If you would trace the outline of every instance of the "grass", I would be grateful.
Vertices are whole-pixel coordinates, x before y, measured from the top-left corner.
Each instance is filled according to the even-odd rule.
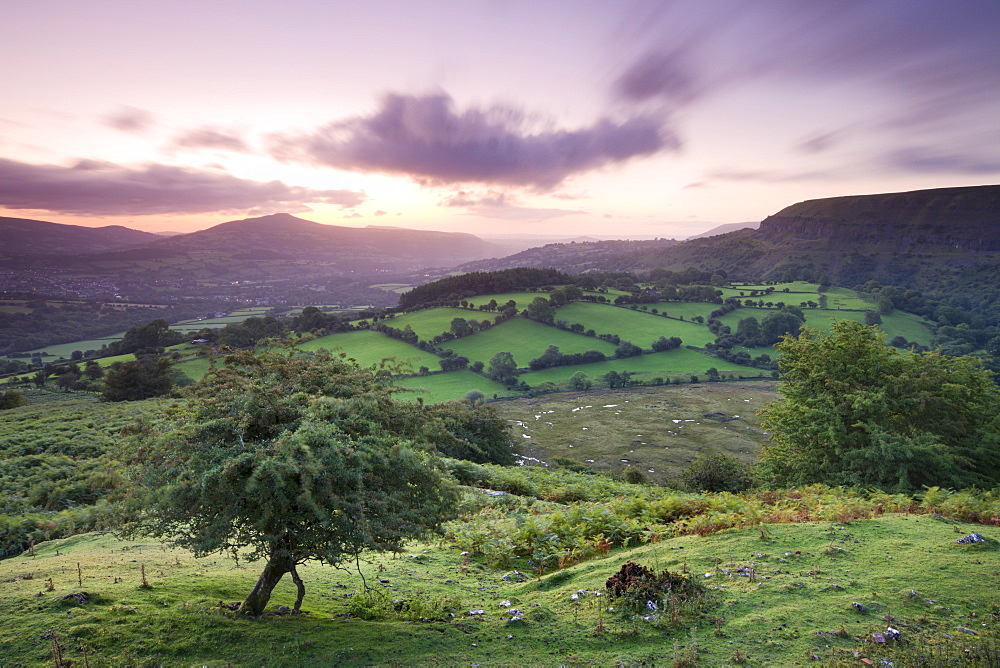
[[[584,336],[532,321],[522,317],[517,317],[473,335],[443,343],[442,347],[451,349],[457,354],[466,356],[472,361],[482,361],[488,365],[490,360],[496,353],[506,351],[512,354],[518,366],[522,368],[527,367],[530,360],[541,355],[549,345],[557,345],[562,353],[575,353],[597,350],[609,356],[614,354],[616,346],[603,340]]]
[[[705,326],[687,320],[683,321],[662,317],[638,310],[607,305],[583,302],[577,302],[558,308],[556,318],[566,320],[570,323],[580,323],[587,329],[593,329],[598,333],[612,333],[643,348],[649,349],[652,343],[660,337],[680,337],[685,344],[701,347],[716,339]]]
[[[738,377],[758,377],[770,373],[765,371],[728,362],[697,351],[683,348],[670,351],[583,365],[554,367],[538,371],[525,372],[519,377],[533,386],[546,382],[564,383],[575,373],[582,372],[596,384],[601,384],[599,377],[612,371],[622,372],[626,371],[636,373],[634,379],[644,382],[660,377],[667,381],[677,378],[688,381],[691,375],[697,375],[704,381],[706,370],[713,367],[726,376],[733,373]]]
[[[441,308],[433,308],[400,315],[388,320],[382,321],[387,325],[397,329],[404,329],[408,324],[421,340],[429,340],[442,333],[450,330],[452,320],[457,317],[476,320],[493,319],[497,314],[483,313],[466,309],[443,307]]]
[[[444,373],[440,373],[424,376],[401,378],[395,381],[396,386],[414,391],[397,394],[398,399],[415,401],[419,397],[427,404],[460,399],[471,390],[480,390],[487,398],[517,396],[521,393],[507,390],[505,386],[466,369]]]
[[[53,637],[67,660],[94,666],[131,665],[344,665],[641,665],[731,665],[733,657],[746,656],[748,666],[799,665],[815,655],[826,665],[861,665],[853,653],[877,663],[896,649],[871,643],[871,633],[885,630],[888,616],[910,647],[918,634],[955,635],[956,656],[967,646],[982,646],[1000,621],[997,591],[981,584],[992,581],[1000,564],[995,542],[979,549],[953,544],[959,534],[977,529],[997,541],[997,528],[945,523],[928,516],[891,515],[847,524],[813,522],[731,530],[705,537],[683,536],[624,550],[537,577],[521,558],[504,569],[492,568],[442,543],[412,544],[407,554],[378,556],[360,566],[373,593],[355,603],[354,611],[370,611],[370,622],[348,613],[353,598],[363,596],[360,575],[313,564],[299,568],[307,589],[303,615],[242,619],[217,604],[242,599],[255,581],[261,564],[236,564],[220,555],[199,559],[148,541],[123,543],[108,536],[92,534],[38,545],[34,557],[25,555],[0,562],[0,589],[8,611],[0,625],[6,666],[52,666]],[[627,560],[684,573],[708,587],[706,600],[671,624],[668,611],[635,614],[607,596],[605,580]],[[392,601],[423,601],[425,607],[443,609],[442,621],[412,621],[392,612]],[[269,608],[293,604],[294,588],[286,576],[276,589]],[[497,512],[524,512],[512,496],[496,506]],[[531,576],[524,582],[503,579],[514,568]],[[86,591],[89,602],[82,605],[64,596]],[[739,566],[755,568],[755,579],[734,574]],[[523,610],[522,620],[510,622],[510,608]],[[977,630],[978,638],[961,633],[959,626]],[[150,589],[140,588],[143,566]],[[855,601],[866,606],[863,614],[851,607]],[[696,663],[677,663],[686,655]]]
[[[389,359],[405,365],[408,370],[415,371],[421,366],[426,366],[432,370],[440,369],[439,360],[437,356],[400,341],[391,338],[379,332],[370,330],[358,330],[323,336],[298,345],[299,349],[310,351],[324,348],[332,352],[343,352],[363,366],[380,364],[383,359]]]
[[[645,472],[649,479],[659,482],[678,479],[684,467],[699,454],[723,453],[748,462],[753,461],[766,437],[756,423],[755,413],[777,398],[772,381],[709,383],[671,387],[649,387],[583,392],[564,392],[537,397],[503,401],[494,404],[500,415],[510,422],[519,445],[526,455],[547,461],[563,457],[598,471],[618,473],[628,465]],[[729,420],[707,419],[704,414],[724,413]]]

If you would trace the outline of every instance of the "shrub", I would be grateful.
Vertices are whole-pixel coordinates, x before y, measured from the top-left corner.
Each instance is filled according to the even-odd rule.
[[[725,492],[738,492],[746,490],[752,486],[753,481],[747,465],[732,457],[719,453],[706,456],[699,455],[684,471],[681,475],[686,491]]]

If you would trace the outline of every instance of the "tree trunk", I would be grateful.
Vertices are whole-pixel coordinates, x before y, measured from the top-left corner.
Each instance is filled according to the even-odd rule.
[[[240,613],[255,617],[262,614],[270,598],[272,591],[284,574],[294,570],[295,562],[287,550],[278,548],[273,550],[266,565],[257,582],[240,607]]]
[[[301,604],[305,594],[305,589],[304,584],[297,572],[295,565],[293,564],[290,570],[291,576],[297,588],[297,594],[294,606],[293,607],[293,613],[298,613],[300,611]]]

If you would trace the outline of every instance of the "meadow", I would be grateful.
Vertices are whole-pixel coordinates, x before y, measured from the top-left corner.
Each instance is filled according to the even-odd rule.
[[[358,330],[319,337],[297,345],[298,349],[309,351],[323,349],[336,353],[344,352],[363,366],[379,366],[385,359],[388,364],[399,364],[403,366],[403,373],[411,373],[417,371],[422,365],[434,370],[440,369],[439,360],[437,356],[372,330]]]
[[[407,390],[394,396],[398,399],[406,401],[415,401],[419,399],[428,404],[460,399],[471,391],[478,391],[488,398],[521,396],[520,392],[509,390],[503,385],[466,369],[442,373],[398,378],[393,381],[394,385]]]
[[[775,494],[773,513],[794,509],[803,521],[745,526],[704,533],[682,531],[594,550],[591,556],[540,569],[514,547],[496,547],[487,536],[499,531],[526,541],[531,529],[572,525],[583,533],[624,520],[600,512],[615,507],[615,501],[569,504],[546,501],[529,494],[492,497],[469,490],[462,506],[467,518],[448,525],[444,538],[410,545],[404,554],[371,555],[355,567],[336,569],[311,563],[298,569],[308,589],[301,616],[281,613],[278,606],[291,606],[296,592],[288,577],[277,586],[266,616],[250,621],[224,607],[242,598],[255,581],[260,564],[235,562],[220,554],[199,559],[152,541],[120,541],[108,534],[91,534],[37,544],[32,553],[0,561],[0,591],[8,611],[0,625],[5,666],[51,666],[60,656],[65,665],[262,665],[626,665],[797,665],[815,661],[827,665],[878,665],[882,658],[900,666],[919,652],[931,666],[965,658],[963,665],[994,665],[1000,653],[995,630],[1000,621],[1000,593],[976,584],[991,581],[1000,565],[997,528],[910,512],[882,514],[864,497],[835,497],[834,490],[812,489]],[[612,594],[604,584],[627,560],[675,574],[697,594],[685,600],[663,595],[655,609]],[[696,503],[715,509],[753,507],[760,499],[715,495],[649,494],[648,487],[618,484],[609,490],[629,494],[638,513]],[[901,641],[881,644],[873,639],[891,625],[901,633]],[[956,537],[981,531],[987,542],[969,546],[955,544]],[[822,517],[824,506],[842,508],[842,518]],[[586,484],[580,477],[561,474],[565,485]],[[636,530],[623,523],[626,536]]]
[[[585,302],[575,302],[558,308],[556,318],[572,323],[580,323],[587,329],[593,329],[599,334],[607,333],[619,335],[622,340],[628,340],[642,348],[649,349],[653,341],[662,336],[681,338],[684,344],[700,347],[716,339],[705,326],[689,321],[694,310],[691,304],[679,303],[671,304],[671,318],[666,318],[637,309]],[[685,313],[685,321],[674,319]],[[697,304],[701,307],[714,306],[709,304]]]
[[[563,330],[520,317],[516,317],[479,333],[443,343],[441,347],[449,348],[457,354],[467,356],[472,362],[481,361],[488,365],[492,357],[499,352],[511,352],[519,368],[526,368],[531,360],[541,355],[549,345],[557,345],[562,353],[579,353],[591,350],[596,350],[610,356],[614,354],[616,346],[608,342]]]

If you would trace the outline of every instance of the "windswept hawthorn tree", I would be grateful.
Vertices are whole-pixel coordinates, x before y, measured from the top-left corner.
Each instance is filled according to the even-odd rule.
[[[129,491],[131,519],[122,533],[162,537],[201,556],[221,551],[246,560],[266,559],[262,573],[240,608],[246,615],[261,615],[275,586],[287,572],[299,589],[294,609],[298,610],[306,589],[295,567],[311,559],[335,565],[366,551],[397,550],[405,540],[435,528],[454,511],[458,495],[454,481],[438,468],[436,449],[445,444],[461,457],[463,442],[484,461],[503,456],[499,444],[508,442],[504,425],[486,408],[455,407],[444,413],[392,401],[391,391],[378,383],[374,372],[325,354],[255,354],[244,352],[227,357],[225,366],[213,370],[169,412],[164,423],[137,425],[129,442],[134,479]]]

